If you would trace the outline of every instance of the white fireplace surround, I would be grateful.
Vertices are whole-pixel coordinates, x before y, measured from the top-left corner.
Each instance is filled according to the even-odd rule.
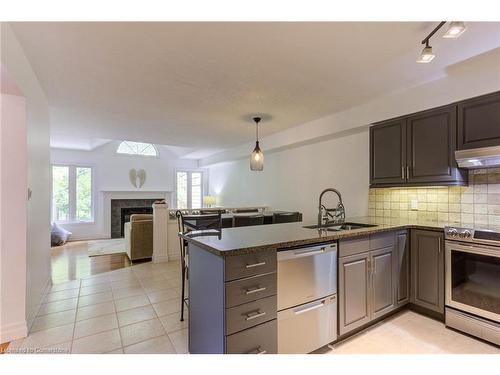
[[[114,199],[157,199],[155,198],[165,199],[170,207],[172,203],[173,191],[164,191],[156,190],[158,191],[134,190],[101,190],[100,192],[102,200],[102,226],[101,224],[103,238],[111,238],[111,200]]]

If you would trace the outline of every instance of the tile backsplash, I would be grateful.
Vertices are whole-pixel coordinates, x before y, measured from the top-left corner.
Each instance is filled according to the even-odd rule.
[[[394,218],[424,221],[433,221],[480,225],[500,225],[500,167],[490,169],[469,170],[469,186],[410,188],[377,188],[369,189],[369,217]]]

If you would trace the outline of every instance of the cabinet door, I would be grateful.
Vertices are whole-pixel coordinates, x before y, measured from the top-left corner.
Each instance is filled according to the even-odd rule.
[[[452,182],[458,179],[461,180],[461,176],[458,172],[454,154],[456,147],[456,106],[449,106],[432,110],[408,117],[407,124],[407,162],[408,168],[406,172],[408,183],[429,183]]]
[[[397,120],[393,120],[370,127],[370,182],[372,186],[387,184],[404,184],[405,180],[404,169],[406,165],[406,128],[404,118]]]
[[[394,287],[395,283],[393,270],[394,260],[394,245],[370,252],[371,260],[371,267],[372,289],[371,298],[372,296],[371,311],[371,319],[375,319],[387,313],[395,308]]]
[[[340,302],[339,313],[339,334],[342,335],[370,321],[369,280],[369,271],[368,267],[369,261],[369,253],[365,252],[360,254],[339,258],[339,298]]]
[[[399,307],[409,302],[410,298],[410,257],[408,235],[407,231],[396,233],[395,263],[395,274],[396,286],[395,290],[396,300],[396,305]]]
[[[458,149],[468,149],[481,147],[496,146],[500,146],[500,91],[496,93],[475,98],[464,101],[458,104]]]
[[[444,242],[443,233],[439,232],[420,230],[412,230],[411,236],[412,278],[412,292],[411,301],[415,304],[440,313],[444,313]]]

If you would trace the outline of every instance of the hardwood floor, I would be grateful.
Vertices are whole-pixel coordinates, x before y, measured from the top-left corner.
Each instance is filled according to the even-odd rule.
[[[131,262],[125,253],[105,255],[89,257],[87,251],[87,241],[70,242],[62,246],[52,248],[51,252],[52,266],[52,280],[54,284],[77,279],[84,277],[118,269],[131,266]]]
[[[5,342],[7,343],[1,343],[0,346],[0,354],[4,354],[5,351],[9,345],[9,342]]]

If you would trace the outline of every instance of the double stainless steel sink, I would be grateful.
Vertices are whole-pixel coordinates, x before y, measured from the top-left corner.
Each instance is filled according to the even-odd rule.
[[[364,228],[375,227],[378,225],[368,224],[348,222],[343,222],[345,223],[331,223],[324,225],[312,225],[304,226],[304,228],[309,229],[313,229],[331,231],[336,231],[351,230]]]

